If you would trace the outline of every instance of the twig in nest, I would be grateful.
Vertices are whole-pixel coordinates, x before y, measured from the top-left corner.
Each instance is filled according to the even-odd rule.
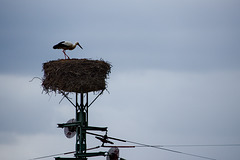
[[[43,81],[43,79],[39,77],[33,77],[35,78],[31,78],[33,79],[28,82],[31,82],[35,79],[40,79],[38,80]]]

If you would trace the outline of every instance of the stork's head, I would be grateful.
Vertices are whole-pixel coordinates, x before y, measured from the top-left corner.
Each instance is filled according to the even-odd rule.
[[[82,49],[83,49],[81,45],[80,46],[79,42],[75,43]]]

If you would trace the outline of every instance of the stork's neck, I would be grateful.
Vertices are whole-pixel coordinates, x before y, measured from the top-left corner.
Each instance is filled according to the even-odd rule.
[[[78,44],[78,42],[76,42],[73,46],[73,50]]]

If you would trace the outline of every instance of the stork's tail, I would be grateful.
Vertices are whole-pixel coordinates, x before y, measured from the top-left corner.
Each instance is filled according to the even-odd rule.
[[[59,49],[59,46],[58,45],[54,45],[53,48],[54,49]]]

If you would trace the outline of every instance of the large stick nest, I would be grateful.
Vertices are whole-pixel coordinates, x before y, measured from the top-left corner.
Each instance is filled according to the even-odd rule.
[[[105,90],[107,85],[106,84],[106,80],[108,77],[110,72],[111,66],[109,63],[102,60],[77,59],[66,59],[64,60],[56,60],[47,62],[43,64],[44,77],[43,78],[42,84],[43,88],[46,93],[54,91],[54,92],[58,91],[59,92],[70,92],[85,93],[93,91],[98,91]]]

